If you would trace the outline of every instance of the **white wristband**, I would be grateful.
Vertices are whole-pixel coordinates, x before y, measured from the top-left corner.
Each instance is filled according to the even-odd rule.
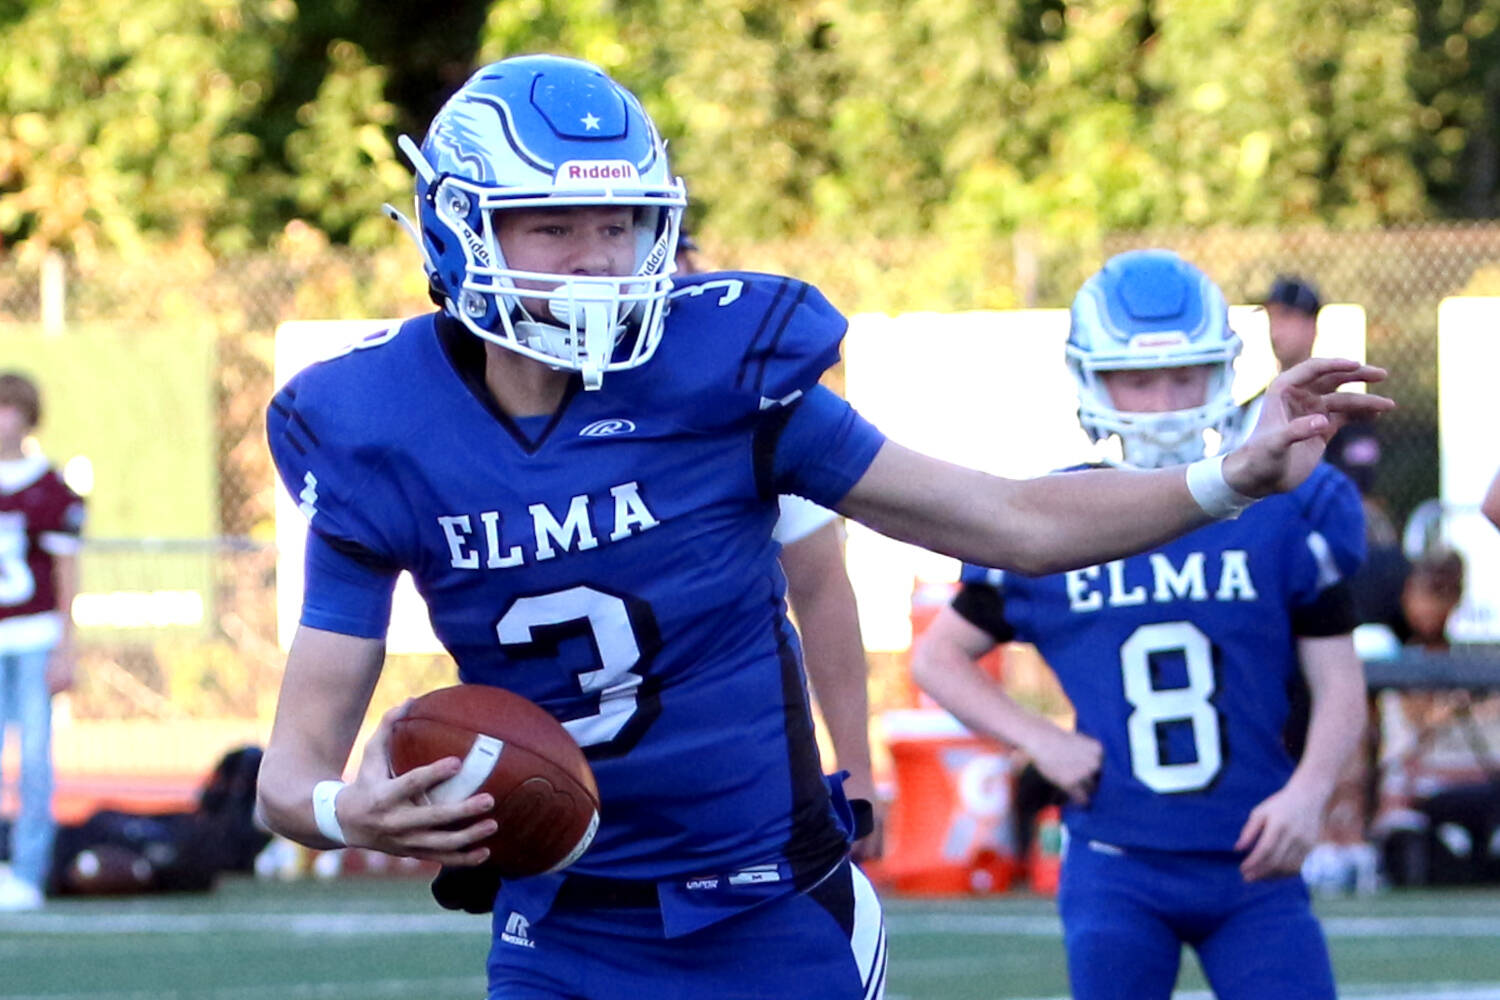
[[[315,819],[319,831],[328,839],[342,845],[348,844],[336,815],[336,797],[346,786],[345,782],[337,780],[325,780],[317,783],[314,788],[312,798]]]
[[[1224,477],[1222,467],[1226,457],[1222,454],[1196,461],[1188,465],[1186,473],[1187,486],[1194,499],[1208,515],[1218,520],[1235,518],[1242,511],[1254,503],[1255,498],[1245,496],[1232,488]]]

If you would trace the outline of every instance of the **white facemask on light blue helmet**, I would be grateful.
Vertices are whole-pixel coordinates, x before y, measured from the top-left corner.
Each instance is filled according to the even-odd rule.
[[[555,368],[581,372],[586,388],[598,388],[605,372],[633,368],[649,360],[660,342],[685,195],[681,179],[671,176],[663,140],[636,97],[590,63],[553,56],[523,56],[496,62],[477,71],[438,111],[420,148],[404,135],[398,142],[415,170],[415,223],[388,205],[386,211],[403,224],[420,249],[435,301],[478,336]],[[636,241],[633,272],[625,275],[546,274],[509,268],[496,235],[495,212],[508,209],[562,208],[575,206],[630,206],[636,215]],[[531,315],[520,296],[545,302],[547,315]]]
[[[1210,430],[1222,442],[1235,428],[1238,412],[1232,393],[1233,363],[1241,349],[1241,340],[1229,326],[1227,304],[1220,290],[1205,274],[1173,252],[1155,249],[1131,251],[1113,257],[1081,287],[1073,302],[1066,353],[1069,368],[1078,385],[1079,421],[1094,442],[1118,436],[1126,464],[1150,469],[1204,458]],[[1104,372],[1178,367],[1209,366],[1211,370],[1204,405],[1192,409],[1160,413],[1124,412],[1115,407],[1101,377]]]

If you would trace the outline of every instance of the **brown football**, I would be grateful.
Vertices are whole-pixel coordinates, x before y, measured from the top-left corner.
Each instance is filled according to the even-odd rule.
[[[557,870],[572,864],[589,846],[597,829],[599,801],[594,775],[581,749],[562,725],[536,703],[501,688],[478,684],[462,684],[430,692],[414,700],[393,726],[389,746],[390,771],[394,776],[451,755],[465,761],[460,773],[428,791],[429,801],[454,802],[485,790],[493,796],[497,832],[483,842],[503,877],[517,878]]]

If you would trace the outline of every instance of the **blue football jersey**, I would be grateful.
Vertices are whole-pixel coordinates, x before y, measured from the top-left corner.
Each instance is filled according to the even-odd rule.
[[[1057,676],[1075,709],[1078,730],[1100,741],[1104,755],[1097,788],[1088,807],[1064,807],[1070,834],[1121,846],[1182,851],[1231,851],[1251,808],[1282,787],[1294,768],[1281,736],[1290,709],[1288,691],[1298,670],[1296,638],[1347,633],[1354,625],[1346,580],[1364,558],[1364,521],[1358,494],[1345,475],[1323,463],[1298,490],[1259,501],[1235,519],[1210,524],[1151,552],[1074,571],[1035,578],[965,565],[955,609],[999,639],[1033,643]]]
[[[661,347],[649,365],[610,375],[596,392],[573,389],[551,417],[512,421],[496,408],[473,372],[483,342],[440,316],[418,317],[296,375],[272,403],[267,427],[277,467],[320,539],[368,566],[410,570],[463,681],[509,688],[537,702],[562,721],[589,756],[601,791],[601,824],[595,842],[571,871],[607,877],[663,880],[757,869],[755,881],[797,883],[826,871],[846,847],[821,772],[805,690],[799,642],[786,617],[778,547],[772,540],[779,491],[835,505],[872,460],[883,439],[817,381],[837,356],[846,321],[814,288],[794,280],[726,271],[678,281]],[[343,631],[337,612],[308,607],[303,624]]]

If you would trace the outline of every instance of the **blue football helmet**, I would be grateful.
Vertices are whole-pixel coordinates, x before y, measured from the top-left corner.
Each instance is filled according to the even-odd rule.
[[[652,357],[662,333],[685,195],[683,182],[670,174],[664,142],[636,97],[589,62],[539,54],[506,59],[480,69],[441,107],[420,147],[403,135],[398,142],[415,170],[415,224],[389,205],[385,211],[403,224],[420,249],[435,300],[476,335],[553,367],[582,373],[585,387],[598,388],[605,372],[636,367]],[[610,276],[537,273],[508,267],[497,237],[494,213],[505,209],[631,205],[637,222],[634,273]],[[523,285],[526,298],[543,301],[550,315],[532,315],[521,302],[517,281],[543,282],[542,290]]]
[[[1083,284],[1072,303],[1066,356],[1078,388],[1080,423],[1095,443],[1117,435],[1127,464],[1148,469],[1202,459],[1207,449],[1206,432],[1213,430],[1221,447],[1236,428],[1239,411],[1232,394],[1233,364],[1241,349],[1241,339],[1229,326],[1227,304],[1221,291],[1205,274],[1172,251],[1153,249],[1120,253]],[[1192,409],[1161,413],[1124,412],[1116,408],[1100,376],[1105,372],[1127,369],[1153,369],[1202,365],[1212,366],[1204,405]]]

